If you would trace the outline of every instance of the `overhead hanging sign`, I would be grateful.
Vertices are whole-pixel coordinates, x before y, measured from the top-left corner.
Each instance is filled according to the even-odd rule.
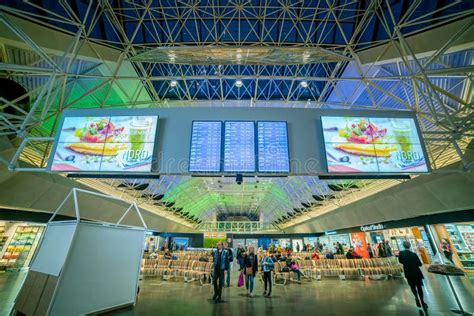
[[[128,115],[113,115],[107,111],[101,111],[99,115],[82,115],[84,111],[70,111],[63,117],[49,163],[49,169],[53,171],[73,173],[127,173],[135,173],[152,172],[152,167],[158,123],[158,115],[148,115],[141,111],[127,111]]]
[[[222,121],[193,121],[192,129],[189,165],[189,172],[217,172],[221,171],[222,124]]]
[[[371,173],[376,174],[393,173],[417,173],[428,172],[427,161],[414,118],[408,118],[358,117],[322,116],[321,118],[328,173]]]
[[[257,152],[258,172],[289,173],[290,169],[289,160],[288,130],[286,121],[257,121]]]

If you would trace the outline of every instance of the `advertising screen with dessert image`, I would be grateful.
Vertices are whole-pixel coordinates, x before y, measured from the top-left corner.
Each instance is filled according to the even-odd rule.
[[[62,125],[51,165],[51,171],[70,172],[151,172],[152,166],[153,154],[158,121],[158,116],[95,116],[83,117],[65,117]]]
[[[321,116],[328,173],[413,173],[428,172],[427,164],[417,128],[413,118],[345,117]]]

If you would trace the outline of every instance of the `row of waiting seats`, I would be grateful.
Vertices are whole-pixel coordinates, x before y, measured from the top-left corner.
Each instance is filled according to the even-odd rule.
[[[178,260],[198,260],[201,258],[208,258],[205,260],[212,261],[213,257],[209,255],[209,252],[197,251],[177,251],[170,254]],[[155,253],[158,256],[157,259],[163,259],[164,257],[165,252],[164,251],[160,251]]]
[[[402,276],[403,272],[403,266],[399,264],[396,258],[374,258],[372,259],[331,259],[309,260],[296,260],[300,270],[308,280],[314,279],[318,280],[324,278],[355,279],[362,279],[366,277],[371,278],[385,278]],[[275,281],[282,280],[284,285],[288,281],[294,281],[294,272],[284,271],[285,262],[276,262],[274,268],[274,275]]]
[[[186,282],[190,282],[198,280],[203,285],[209,283],[208,281],[211,277],[213,263],[195,260],[179,260],[157,259],[142,259],[142,266],[141,270],[143,277],[162,277],[165,281],[174,278],[181,278]]]
[[[313,252],[300,252],[298,253],[293,253],[293,257],[298,257],[303,259],[304,258],[311,258],[313,254]],[[347,259],[345,255],[343,254],[334,254],[334,258],[337,259]],[[324,258],[325,255],[319,252],[318,251],[318,255],[322,258]]]

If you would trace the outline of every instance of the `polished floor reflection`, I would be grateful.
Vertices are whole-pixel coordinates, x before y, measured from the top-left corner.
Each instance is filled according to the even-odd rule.
[[[263,297],[263,285],[260,281],[256,282],[255,296],[251,298],[245,296],[243,288],[237,288],[237,272],[234,272],[233,287],[223,289],[223,303],[215,304],[211,301],[212,291],[211,286],[200,286],[197,282],[188,284],[180,281],[164,281],[158,278],[141,280],[141,289],[136,307],[111,312],[109,315],[247,315],[399,315],[427,315],[416,307],[411,293],[404,279],[381,281],[351,281],[327,280],[288,284],[284,286],[275,286],[272,299]],[[450,312],[450,308],[456,307],[456,303],[449,289],[449,285],[444,276],[430,274],[425,271],[425,297],[429,306],[428,315],[456,315]],[[24,276],[24,273],[2,273],[0,277],[0,315],[7,315]],[[465,310],[474,311],[474,295],[473,280],[466,277],[453,277],[453,283],[459,294]]]
[[[212,295],[212,288],[208,286],[200,286],[196,284],[186,284],[174,281],[168,282],[157,279],[147,279],[142,282],[138,303],[135,307],[113,312],[109,315],[147,315],[157,313],[164,315],[347,315],[456,315],[450,312],[450,308],[457,307],[456,303],[449,289],[449,284],[444,276],[430,274],[425,271],[425,298],[429,305],[428,314],[416,307],[414,299],[408,285],[404,279],[399,279],[383,281],[351,281],[327,280],[288,284],[284,286],[276,286],[272,298],[263,297],[263,283],[259,281],[256,284],[255,296],[251,298],[245,296],[245,290],[237,287],[237,272],[234,273],[234,282],[232,287],[224,289],[223,298],[225,302],[215,305],[210,299]],[[453,277],[452,281],[466,310],[474,311],[474,289],[471,278],[463,277]]]

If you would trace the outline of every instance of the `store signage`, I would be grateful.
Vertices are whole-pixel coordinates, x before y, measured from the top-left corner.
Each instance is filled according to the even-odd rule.
[[[386,227],[382,224],[381,223],[377,224],[373,224],[359,227],[361,228],[359,229],[364,232],[380,230],[382,230]]]
[[[333,235],[337,234],[337,231],[326,231],[325,234],[326,236]]]

